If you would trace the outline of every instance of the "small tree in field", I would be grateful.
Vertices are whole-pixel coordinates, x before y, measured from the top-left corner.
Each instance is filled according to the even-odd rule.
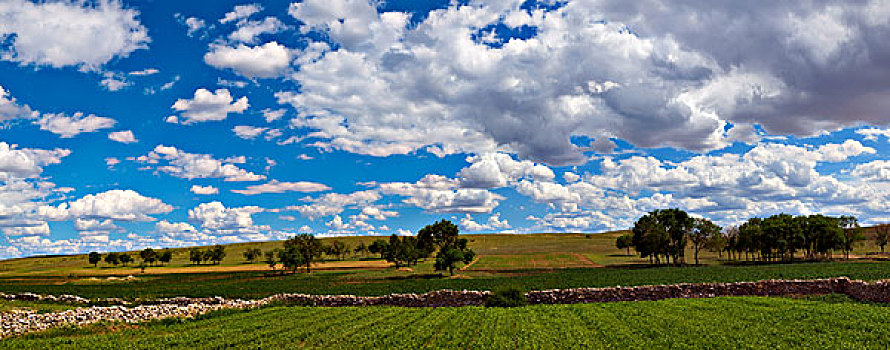
[[[424,241],[432,242],[433,246],[438,249],[434,266],[435,270],[440,271],[447,270],[453,277],[455,269],[459,263],[468,264],[475,258],[475,252],[468,248],[468,240],[463,238],[459,238],[459,228],[448,220],[441,220],[431,225],[428,225],[419,231],[417,241],[418,251],[418,255],[422,256],[427,253],[423,250],[429,248],[425,246]],[[421,237],[421,233],[426,237]]]
[[[195,264],[200,264],[203,260],[203,253],[201,249],[196,247],[189,249],[189,261]]]
[[[94,265],[94,267],[97,267],[97,265],[102,259],[102,255],[97,252],[90,252],[88,256],[88,259],[89,263]]]
[[[435,266],[434,266],[437,271],[448,270],[451,275],[453,276],[458,263],[469,264],[475,257],[475,252],[468,248],[467,247],[468,240],[462,238],[458,239],[455,239],[454,242],[442,248],[436,256]]]
[[[282,253],[284,257],[292,260],[296,266],[306,266],[307,273],[311,273],[311,264],[317,261],[322,257],[323,251],[323,246],[320,240],[309,234],[299,234],[284,242],[284,249]],[[284,259],[279,258],[283,264]],[[296,267],[294,267],[294,272],[296,271]]]
[[[841,216],[838,221],[844,232],[843,249],[845,255],[845,259],[849,260],[849,254],[852,250],[856,242],[866,239],[865,238],[861,231],[857,218],[850,216]]]
[[[244,257],[247,262],[252,263],[256,262],[262,257],[263,253],[259,248],[249,248],[242,253]]]
[[[172,259],[172,253],[173,252],[168,249],[163,250],[158,256],[158,260],[161,264],[165,264],[169,263]]]
[[[156,251],[151,248],[145,248],[144,250],[140,251],[140,256],[144,263],[148,265],[151,265],[157,261],[158,255]]]
[[[692,230],[689,234],[689,239],[692,243],[694,250],[694,256],[695,264],[699,265],[699,251],[712,239],[721,233],[722,228],[709,220],[702,218],[695,218],[693,224]]]
[[[105,262],[113,265],[116,266],[119,264],[119,254],[115,252],[109,252],[105,257]]]
[[[280,249],[273,249],[275,250],[266,251],[264,254],[265,258],[264,262],[274,271],[276,270],[276,267],[279,262],[277,258],[277,257],[279,253]]]
[[[128,253],[121,253],[119,257],[119,261],[125,266],[131,262],[133,262],[133,260],[132,256]]]
[[[363,242],[360,242],[353,251],[356,255],[360,256],[364,256],[368,253],[368,249],[367,245]]]
[[[631,234],[626,234],[619,236],[616,240],[616,248],[621,249],[625,249],[627,253],[627,255],[630,255],[629,249],[634,246],[633,245],[633,235]]]
[[[373,254],[380,254],[381,259],[384,259],[386,254],[389,249],[389,245],[386,241],[381,239],[377,239],[368,247],[368,251]]]
[[[882,224],[874,227],[875,235],[875,243],[880,247],[882,254],[885,250],[885,247],[890,239],[890,224]]]
[[[224,258],[226,256],[225,247],[221,245],[215,245],[209,250],[210,254],[210,260],[214,262],[215,264],[219,264]]]

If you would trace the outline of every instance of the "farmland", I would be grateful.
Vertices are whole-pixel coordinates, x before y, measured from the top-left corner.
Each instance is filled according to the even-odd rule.
[[[242,312],[224,312],[196,320],[155,322],[128,326],[110,324],[90,326],[85,329],[62,329],[6,340],[0,346],[9,349],[42,348],[121,348],[154,349],[161,348],[284,347],[295,344],[308,348],[344,349],[367,348],[474,348],[712,348],[885,348],[890,346],[890,329],[884,326],[890,310],[882,306],[856,303],[837,298],[810,300],[781,298],[730,297],[711,299],[670,300],[650,302],[534,306],[508,309],[494,308],[326,308],[274,307]]]
[[[671,284],[685,282],[729,282],[781,278],[820,278],[845,276],[856,279],[871,280],[890,278],[890,262],[865,260],[756,265],[726,263],[711,253],[704,254],[705,265],[694,267],[648,267],[647,262],[614,247],[614,241],[620,232],[603,234],[469,235],[471,247],[478,252],[478,260],[453,279],[435,273],[429,259],[407,269],[393,269],[391,265],[373,256],[353,256],[344,261],[329,261],[318,264],[312,274],[279,275],[261,263],[246,264],[240,252],[255,246],[265,250],[278,246],[280,242],[247,243],[227,246],[227,255],[220,265],[192,265],[187,260],[187,249],[176,249],[170,264],[146,268],[144,274],[136,267],[110,267],[105,264],[94,267],[86,262],[85,255],[19,259],[0,262],[0,292],[33,292],[45,294],[74,294],[86,297],[115,297],[130,298],[185,296],[221,296],[233,298],[258,298],[279,293],[378,295],[393,293],[419,293],[441,289],[463,289],[486,290],[505,284],[518,286],[526,290],[581,287],[600,287],[622,285]],[[361,242],[370,243],[373,238],[363,237],[337,238],[353,246]],[[874,247],[860,246],[858,252],[873,251]]]

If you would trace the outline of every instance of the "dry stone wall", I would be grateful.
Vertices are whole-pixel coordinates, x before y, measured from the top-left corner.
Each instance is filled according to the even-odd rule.
[[[360,306],[445,307],[482,306],[491,293],[486,291],[457,291],[443,290],[420,294],[395,294],[379,296],[280,294],[257,300],[232,300],[219,297],[209,298],[189,298],[181,297],[138,301],[146,305],[132,306],[103,306],[83,307],[55,313],[37,313],[30,311],[17,311],[0,313],[0,338],[65,325],[80,325],[103,321],[139,322],[170,317],[190,317],[214,310],[229,308],[253,308],[276,303],[295,305],[331,307]],[[566,304],[629,301],[646,301],[676,298],[704,298],[724,296],[763,296],[845,294],[856,300],[885,303],[890,302],[890,283],[882,281],[871,283],[841,277],[829,279],[807,280],[769,280],[754,282],[685,284],[623,287],[558,289],[527,292],[526,297],[530,304]],[[118,299],[88,299],[76,296],[49,296],[30,293],[10,294],[0,293],[0,299],[10,300],[49,301],[77,304],[105,304],[125,301]]]

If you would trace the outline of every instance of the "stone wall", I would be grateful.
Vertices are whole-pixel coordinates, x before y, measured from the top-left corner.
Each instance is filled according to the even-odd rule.
[[[228,308],[252,308],[277,303],[292,305],[333,307],[358,306],[441,307],[482,306],[491,293],[486,291],[458,291],[442,290],[421,294],[394,294],[382,296],[279,294],[256,300],[232,300],[219,297],[207,298],[188,298],[182,297],[135,301],[143,305],[126,307],[122,305],[82,307],[55,313],[39,313],[24,311],[0,313],[0,338],[70,324],[79,325],[102,321],[138,322],[169,317],[190,317],[213,310]],[[754,282],[685,284],[623,287],[558,289],[527,292],[526,297],[530,304],[566,304],[603,302],[660,300],[674,298],[705,298],[723,296],[764,296],[845,294],[856,300],[885,303],[890,302],[890,283],[881,281],[872,283],[841,277],[828,279],[808,280],[769,280]],[[55,296],[40,295],[31,293],[7,294],[0,293],[0,299],[13,300],[65,302],[75,304],[92,304],[129,303],[119,299],[88,299],[71,295]]]

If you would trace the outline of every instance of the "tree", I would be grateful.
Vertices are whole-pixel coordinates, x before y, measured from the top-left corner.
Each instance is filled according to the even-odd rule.
[[[326,247],[326,254],[331,255],[335,257],[339,260],[345,260],[346,255],[349,251],[349,247],[344,243],[340,241],[333,241],[330,245]]]
[[[299,234],[284,242],[284,248],[283,252],[284,256],[292,259],[295,264],[294,269],[296,273],[296,266],[306,266],[307,273],[311,273],[311,264],[319,260],[323,253],[323,247],[320,240],[310,234]],[[281,263],[284,263],[283,258]]]
[[[119,253],[113,252],[111,252],[106,255],[104,259],[106,263],[112,264],[115,266],[119,264]]]
[[[685,262],[685,249],[688,235],[692,230],[694,221],[686,212],[679,209],[664,209],[653,211],[642,217],[635,223],[633,230],[633,245],[643,258],[649,257],[651,261],[654,258],[656,264],[660,263],[660,257],[664,256],[666,263],[673,261],[674,264],[679,265]]]
[[[151,248],[146,248],[139,253],[141,258],[145,264],[150,265],[157,261],[158,255],[156,251]]]
[[[206,250],[202,250],[202,263],[206,263],[212,261],[213,257],[213,251],[210,249],[204,249]]]
[[[202,264],[200,263],[204,260],[203,258],[204,254],[200,248],[194,247],[189,250],[189,261],[195,264]]]
[[[133,260],[132,256],[128,253],[121,253],[119,256],[119,261],[125,266],[127,266],[128,263],[133,262]]]
[[[88,259],[89,263],[94,265],[94,267],[97,267],[97,265],[102,259],[102,255],[97,252],[90,252],[88,256]]]
[[[457,239],[459,232],[459,228],[449,220],[442,219],[432,224],[426,226],[419,230],[416,238],[418,241],[417,248],[423,257],[429,257],[436,249],[440,249],[445,246],[451,244],[453,240]]]
[[[277,258],[279,250],[281,249],[276,249],[268,251],[264,252],[265,258],[264,262],[274,271],[275,271],[276,267],[279,262]]]
[[[616,240],[616,248],[621,249],[625,249],[627,253],[627,255],[631,255],[629,251],[632,246],[633,248],[633,235],[631,234],[626,234],[619,236]]]
[[[361,256],[364,256],[368,253],[368,249],[367,245],[363,242],[362,242],[357,245],[355,249],[353,250],[354,254]]]
[[[219,264],[224,258],[226,256],[225,247],[221,245],[215,245],[209,250],[210,254],[210,260],[214,262],[214,264]]]
[[[885,250],[885,247],[890,239],[890,224],[881,224],[874,227],[876,244],[881,248],[882,254]]]
[[[694,256],[695,264],[699,266],[699,251],[714,237],[720,234],[722,228],[709,220],[702,218],[695,218],[693,221],[693,226],[688,238],[692,243],[694,250]]]
[[[440,249],[436,257],[434,268],[438,271],[449,270],[450,275],[454,276],[454,269],[458,266],[455,266],[459,263],[469,264],[475,257],[475,252],[467,247],[468,240],[463,238],[455,239]]]
[[[845,256],[845,260],[849,260],[849,254],[852,250],[856,242],[866,239],[865,238],[858,223],[858,219],[853,216],[842,216],[837,220],[842,229],[844,237],[843,244],[843,249]]]
[[[244,258],[248,262],[252,263],[257,261],[262,257],[263,253],[259,248],[247,248],[243,253]]]
[[[373,254],[380,254],[381,259],[385,259],[386,252],[389,250],[388,246],[389,244],[385,241],[381,239],[376,239],[368,248],[369,252]]]
[[[172,253],[173,252],[168,249],[163,250],[158,256],[158,261],[163,264],[165,264],[169,263],[172,259]]]
[[[408,236],[400,237],[394,234],[390,238],[390,239],[383,257],[388,261],[394,263],[396,268],[412,264],[416,264],[421,257],[426,253],[418,248],[419,240],[414,237]]]

